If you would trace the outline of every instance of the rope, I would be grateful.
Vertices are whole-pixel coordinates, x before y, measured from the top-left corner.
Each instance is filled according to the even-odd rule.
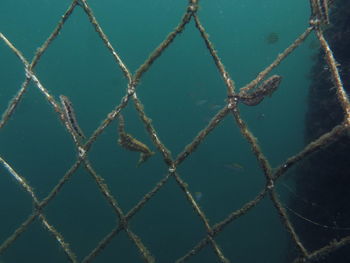
[[[309,252],[300,239],[287,214],[288,207],[282,205],[274,186],[286,172],[308,156],[338,140],[350,127],[350,104],[339,74],[338,65],[323,33],[323,26],[329,24],[329,0],[310,0],[311,14],[309,27],[249,83],[237,90],[235,83],[227,71],[197,14],[199,0],[190,0],[178,25],[159,45],[136,71],[132,74],[102,29],[90,6],[86,0],[73,0],[46,41],[37,50],[32,61],[28,62],[24,56],[6,36],[0,32],[0,38],[22,63],[25,75],[22,85],[7,107],[0,121],[0,129],[4,127],[22,100],[30,82],[34,83],[53,109],[71,136],[78,154],[76,160],[47,196],[39,201],[34,190],[22,175],[18,174],[13,167],[0,156],[0,163],[30,197],[33,202],[33,212],[0,246],[0,254],[5,252],[17,239],[38,217],[42,224],[43,228],[51,234],[65,253],[70,262],[78,262],[77,257],[63,237],[48,221],[44,214],[44,210],[70,180],[80,166],[88,172],[99,190],[117,216],[118,222],[114,227],[84,258],[81,262],[90,262],[103,251],[120,232],[124,231],[137,249],[145,262],[155,262],[155,258],[138,235],[132,231],[129,222],[170,180],[174,180],[202,224],[205,232],[204,237],[175,262],[185,262],[209,244],[220,262],[230,262],[216,240],[216,236],[237,219],[247,214],[267,196],[271,199],[283,225],[289,234],[299,253],[294,262],[311,261],[328,254],[350,243],[350,236],[335,240],[315,251]],[[242,117],[238,107],[240,103],[250,106],[258,105],[267,95],[272,95],[279,85],[282,77],[275,74],[258,86],[268,75],[275,68],[307,39],[311,32],[315,32],[325,54],[325,58],[331,72],[332,79],[337,90],[337,96],[344,113],[344,121],[330,131],[311,142],[301,151],[283,162],[277,169],[273,170],[268,159],[263,152],[257,139],[249,129]],[[227,89],[227,102],[176,158],[172,157],[170,151],[161,140],[137,94],[137,88],[144,74],[173,42],[175,38],[189,26],[192,19]],[[92,26],[123,73],[128,83],[125,94],[119,103],[114,107],[86,141],[75,117],[72,104],[67,97],[62,95],[60,105],[41,82],[39,77],[34,71],[42,56],[52,44],[76,8],[80,8],[84,11]],[[265,185],[254,199],[244,204],[237,210],[230,213],[220,222],[211,225],[204,211],[193,196],[177,168],[195,151],[205,139],[228,115],[231,115],[239,128],[241,133],[250,145],[253,152],[265,177]],[[140,163],[147,160],[153,153],[146,145],[125,132],[124,121],[121,113],[129,103],[133,104],[152,142],[168,167],[168,172],[130,211],[123,211],[101,176],[96,172],[88,158],[91,147],[105,130],[115,119],[119,119],[119,144],[129,150],[141,152]]]

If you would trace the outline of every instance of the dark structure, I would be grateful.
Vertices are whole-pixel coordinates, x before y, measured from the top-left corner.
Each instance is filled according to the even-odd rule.
[[[296,193],[298,197],[292,198],[289,206],[306,218],[321,224],[317,225],[297,216],[291,215],[297,232],[306,248],[310,251],[320,248],[333,240],[337,240],[350,234],[350,136],[344,136],[326,148],[314,154],[304,161],[297,170],[296,181]],[[336,91],[332,82],[330,72],[324,58],[324,52],[320,49],[311,73],[311,84],[308,97],[308,110],[306,114],[305,133],[305,142],[307,143],[317,138],[342,122],[344,115],[336,95]],[[330,14],[331,24],[325,31],[326,38],[338,63],[343,83],[348,95],[350,90],[350,0],[338,0],[333,3]],[[346,246],[322,258],[318,262],[350,263],[350,247]]]

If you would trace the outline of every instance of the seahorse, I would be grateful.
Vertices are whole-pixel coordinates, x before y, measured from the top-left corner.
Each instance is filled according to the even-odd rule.
[[[135,151],[140,152],[140,157],[136,167],[138,167],[150,157],[155,153],[148,148],[148,146],[138,140],[131,135],[125,132],[125,122],[123,117],[121,113],[119,115],[118,131],[119,135],[118,143],[123,147],[131,151]]]
[[[282,79],[282,77],[278,75],[273,75],[265,81],[254,91],[250,93],[245,92],[237,96],[238,100],[245,104],[249,106],[254,106],[260,103],[266,96],[266,95],[270,95],[271,96],[273,92],[277,89]]]

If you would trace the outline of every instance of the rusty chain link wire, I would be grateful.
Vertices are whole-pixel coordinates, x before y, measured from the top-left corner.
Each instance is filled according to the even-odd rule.
[[[142,241],[131,229],[129,222],[131,218],[143,208],[171,178],[175,180],[205,228],[207,235],[175,262],[185,262],[209,244],[220,262],[230,262],[215,239],[216,235],[223,231],[225,227],[254,208],[264,197],[269,196],[275,207],[283,224],[290,236],[298,251],[299,255],[294,262],[312,261],[350,243],[350,236],[331,242],[327,245],[315,251],[309,251],[305,248],[287,215],[286,209],[280,201],[275,189],[276,181],[292,167],[306,157],[337,140],[341,135],[348,131],[350,123],[350,104],[338,72],[337,63],[329,46],[323,34],[322,26],[329,23],[328,6],[329,0],[310,0],[311,13],[310,26],[268,66],[258,74],[256,78],[237,91],[233,80],[225,68],[197,15],[198,5],[199,0],[189,0],[186,10],[178,25],[150,55],[134,74],[127,68],[103,31],[86,0],[73,0],[52,33],[37,51],[32,61],[28,62],[24,56],[6,36],[0,32],[0,38],[16,55],[23,63],[25,74],[25,78],[19,90],[5,111],[0,122],[0,129],[4,127],[20,102],[30,82],[34,83],[47,100],[56,113],[58,118],[67,128],[74,141],[78,154],[78,158],[47,196],[39,201],[34,191],[25,178],[16,172],[9,163],[0,156],[0,163],[30,196],[34,204],[34,208],[31,215],[0,245],[0,254],[12,245],[21,234],[29,228],[36,218],[41,220],[43,227],[50,232],[71,262],[78,262],[77,257],[63,237],[48,221],[44,214],[45,208],[56,196],[70,179],[80,166],[84,167],[96,183],[101,193],[119,218],[119,222],[96,246],[81,262],[91,262],[121,231],[125,231],[128,237],[137,248],[145,262],[155,262],[155,258]],[[238,105],[242,102],[243,95],[248,94],[276,67],[304,41],[314,30],[325,54],[325,59],[330,69],[333,82],[336,87],[338,99],[344,112],[344,119],[342,123],[306,146],[302,151],[284,161],[277,169],[272,170],[269,161],[262,151],[257,140],[248,128],[239,111]],[[173,158],[168,148],[161,142],[160,138],[137,95],[137,87],[144,74],[183,30],[192,19],[202,38],[227,88],[227,102],[189,144],[183,150],[177,157]],[[120,68],[128,82],[127,92],[113,111],[109,113],[101,124],[92,134],[85,144],[81,143],[67,122],[63,110],[56,100],[43,85],[34,71],[41,57],[59,34],[68,18],[72,15],[75,8],[82,8],[96,31]],[[245,204],[239,209],[230,213],[224,220],[213,225],[209,223],[206,215],[197,203],[187,184],[176,170],[197,148],[211,131],[215,129],[227,115],[232,115],[242,134],[249,144],[265,176],[266,181],[265,186],[255,198]],[[123,211],[101,176],[94,169],[88,158],[88,154],[92,145],[103,131],[112,123],[129,103],[133,103],[153,143],[162,155],[164,161],[168,167],[168,174],[161,180],[128,212]]]

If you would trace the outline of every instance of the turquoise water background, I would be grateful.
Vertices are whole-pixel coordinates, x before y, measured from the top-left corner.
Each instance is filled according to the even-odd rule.
[[[137,93],[161,140],[174,156],[182,151],[225,103],[226,87],[192,20],[184,30],[142,78]],[[309,10],[308,1],[253,0],[200,0],[199,17],[225,66],[238,88],[248,83],[308,27]],[[80,125],[88,137],[93,132],[120,101],[126,90],[127,81],[81,8],[77,7],[58,37],[50,46],[35,69],[37,76],[57,101],[62,93],[71,99]],[[192,193],[201,192],[203,197],[198,202],[212,225],[222,220],[229,214],[254,198],[264,186],[265,179],[249,146],[240,133],[231,115],[228,115],[189,158],[178,169],[179,174],[187,182]],[[35,85],[31,83],[26,94],[8,123],[0,132],[0,155],[21,175],[25,177],[40,198],[44,198],[74,162],[77,156],[72,140],[56,114]],[[304,147],[303,131],[311,56],[316,51],[309,48],[309,39],[272,72],[283,76],[282,84],[272,97],[253,107],[240,106],[242,115],[271,163],[275,168],[288,157],[300,151]],[[92,0],[89,3],[98,21],[114,47],[131,72],[135,72],[157,46],[177,25],[186,9],[187,0],[120,1]],[[130,227],[141,239],[158,262],[173,262],[191,249],[205,234],[205,227],[193,210],[175,180],[171,179],[131,220]],[[88,173],[81,167],[44,211],[49,221],[64,237],[81,261],[115,225],[117,217]],[[138,154],[121,148],[117,143],[117,124],[115,120],[97,140],[89,153],[89,158],[95,170],[105,181],[125,213],[129,210],[166,175],[167,169],[159,152],[137,169]],[[266,198],[246,215],[231,223],[216,239],[226,257],[235,262],[283,262],[287,254],[289,238],[270,200]],[[0,5],[0,30],[30,61],[38,47],[46,40],[71,2],[46,0],[26,1],[1,0]],[[37,219],[0,258],[5,262],[66,262],[66,255]],[[0,167],[0,243],[7,239],[32,212],[32,201],[5,169]],[[9,102],[19,89],[25,77],[23,66],[7,46],[0,42],[0,113],[4,112]],[[97,258],[94,262],[142,262],[136,248],[122,231]],[[124,112],[127,131],[155,150],[131,102]],[[208,246],[188,262],[219,262],[211,247]],[[266,38],[272,31],[278,33],[279,41],[274,44],[267,43]],[[278,188],[282,199],[286,203],[289,195],[285,188]],[[233,163],[240,164],[241,169],[228,168]],[[292,174],[286,182],[293,188]]]

